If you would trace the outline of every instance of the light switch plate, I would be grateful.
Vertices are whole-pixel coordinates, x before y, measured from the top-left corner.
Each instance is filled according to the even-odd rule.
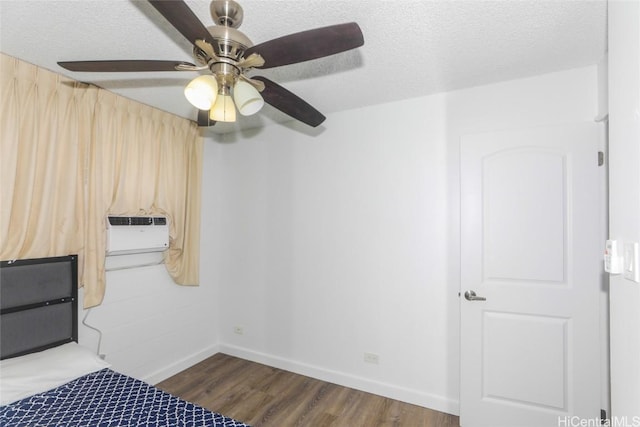
[[[640,283],[639,258],[638,248],[639,244],[636,242],[625,242],[623,250],[623,271],[625,279]]]

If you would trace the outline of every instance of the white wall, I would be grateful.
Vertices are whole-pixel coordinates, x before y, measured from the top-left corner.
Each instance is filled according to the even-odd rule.
[[[609,101],[610,135],[610,237],[623,242],[640,242],[640,9],[640,2],[609,1]],[[636,424],[640,418],[640,285],[618,276],[612,276],[610,285],[611,339],[611,412],[614,417],[635,417]],[[633,418],[627,418],[629,423],[633,422]]]
[[[452,413],[458,413],[459,265],[459,141],[461,134],[593,120],[598,112],[597,66],[585,68],[328,115],[324,129],[310,132],[301,125],[278,125],[207,141],[205,170],[216,169],[216,178],[203,183],[203,193],[217,195],[202,211],[215,225],[203,239],[218,242],[211,256],[202,256],[213,264],[219,291],[216,308],[218,332],[222,351],[305,374]],[[379,354],[379,365],[363,363],[363,352]],[[236,325],[244,330],[242,336],[233,332]]]

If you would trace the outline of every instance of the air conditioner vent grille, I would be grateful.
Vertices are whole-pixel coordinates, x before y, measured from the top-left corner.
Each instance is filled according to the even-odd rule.
[[[152,225],[153,223],[153,218],[149,217],[131,217],[131,221],[130,224],[133,225]]]
[[[166,217],[141,217],[137,216],[133,217],[121,216],[109,216],[108,219],[110,225],[115,226],[143,226],[156,224],[157,225],[166,225]]]
[[[125,225],[129,225],[129,218],[127,217],[114,217],[110,216],[109,215],[108,220],[111,225],[119,225],[123,226]]]
[[[167,218],[165,217],[154,217],[153,220],[154,224],[157,225],[167,225]]]

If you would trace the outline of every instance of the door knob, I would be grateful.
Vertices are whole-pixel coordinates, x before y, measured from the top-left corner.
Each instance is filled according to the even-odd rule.
[[[470,291],[466,291],[464,294],[465,299],[466,299],[469,301],[486,301],[486,299],[485,297],[477,296],[475,292],[476,291],[471,290]]]

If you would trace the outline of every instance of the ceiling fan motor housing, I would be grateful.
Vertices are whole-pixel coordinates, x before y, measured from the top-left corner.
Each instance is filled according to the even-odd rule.
[[[253,45],[252,41],[242,32],[237,29],[241,24],[243,20],[243,9],[236,1],[230,0],[213,0],[210,5],[210,10],[215,26],[206,27],[215,42],[212,46],[216,55],[225,62],[235,66],[242,59],[245,51]],[[211,60],[206,53],[196,46],[194,46],[194,56],[197,62],[203,65],[212,65],[208,63]]]
[[[237,28],[241,25],[243,18],[243,9],[238,3],[232,0],[213,0],[210,5],[210,12],[214,22],[218,25]]]
[[[222,26],[212,26],[207,28],[208,31],[216,42],[213,47],[217,56],[234,60],[238,62],[242,59],[244,54],[247,49],[253,46],[252,41],[242,32],[232,27]]]

